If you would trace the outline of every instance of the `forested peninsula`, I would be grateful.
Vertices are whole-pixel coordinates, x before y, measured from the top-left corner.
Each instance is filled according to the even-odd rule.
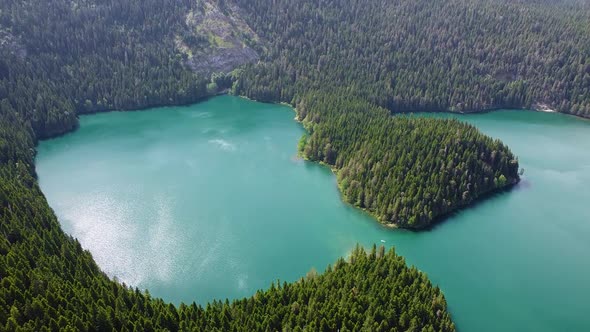
[[[76,129],[79,114],[112,110],[131,110],[161,105],[188,104],[228,89],[233,93],[262,101],[291,103],[310,133],[301,145],[303,156],[335,167],[346,200],[373,213],[384,222],[411,228],[424,228],[438,217],[467,204],[490,191],[502,189],[518,181],[518,162],[507,147],[459,121],[390,117],[390,113],[414,111],[476,111],[500,107],[527,108],[543,105],[578,116],[590,116],[590,35],[588,3],[576,0],[552,1],[539,0],[507,1],[456,0],[433,3],[425,0],[394,2],[342,0],[326,1],[198,0],[0,1],[0,329],[34,331],[63,329],[72,331],[229,330],[295,330],[454,331],[442,294],[420,272],[408,267],[398,256],[375,249],[367,255],[357,248],[348,264],[341,260],[320,276],[311,275],[296,283],[276,285],[247,299],[212,303],[202,307],[195,304],[175,306],[109,279],[76,240],[64,234],[39,188],[34,167],[36,142]]]
[[[339,186],[346,201],[369,212],[385,224],[403,228],[420,229],[431,226],[434,221],[472,202],[482,195],[509,187],[519,181],[518,161],[505,145],[484,135],[472,126],[457,120],[436,120],[407,116],[390,116],[388,111],[362,100],[339,93],[308,94],[298,104],[297,115],[311,135],[303,137],[299,145],[300,153],[307,159],[324,163],[336,169]]]

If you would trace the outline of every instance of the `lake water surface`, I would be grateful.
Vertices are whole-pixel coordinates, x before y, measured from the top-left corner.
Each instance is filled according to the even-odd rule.
[[[41,187],[66,232],[79,239],[105,272],[130,285],[149,289],[151,294],[174,303],[245,297],[277,280],[294,281],[314,267],[320,271],[351,250],[356,243],[395,246],[398,253],[427,274],[444,291],[454,320],[461,331],[590,331],[590,122],[562,115],[521,111],[501,111],[477,115],[435,115],[439,117],[456,117],[473,124],[487,134],[502,140],[510,146],[525,170],[522,183],[512,190],[458,213],[430,231],[418,233],[385,229],[365,214],[341,202],[333,174],[327,168],[295,159],[297,142],[304,131],[294,120],[292,108],[259,103],[224,95],[192,106],[161,108],[139,112],[116,112],[81,117],[79,131],[40,144],[36,162]]]

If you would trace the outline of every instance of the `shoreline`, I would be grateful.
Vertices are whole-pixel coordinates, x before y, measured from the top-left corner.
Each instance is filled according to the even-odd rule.
[[[383,221],[368,209],[349,203],[344,194],[338,180],[338,169],[321,161],[310,160],[297,150],[297,156],[301,158],[305,161],[328,167],[335,176],[338,189],[343,203],[362,211],[370,216],[381,225],[388,229],[402,229],[417,232],[430,230],[455,213],[478,204],[490,196],[510,190],[518,184],[519,180],[509,184],[501,188],[497,188],[481,194],[471,202],[459,206],[453,210],[441,215],[434,217],[429,224],[423,227],[410,228],[406,227],[401,227],[397,224]],[[143,111],[158,107],[190,106],[191,105],[204,102],[212,98],[224,95],[234,96],[240,98],[250,101],[278,105],[287,106],[292,109],[295,113],[294,121],[302,125],[308,135],[310,131],[305,122],[300,119],[296,107],[286,102],[269,102],[256,100],[243,95],[233,95],[226,89],[215,94],[203,97],[193,101],[185,103],[154,105],[134,109],[106,110],[77,114],[77,117],[101,113]],[[556,113],[574,116],[581,119],[590,120],[590,119],[566,113],[558,112],[550,108],[544,104],[536,104],[534,108],[507,109],[503,108],[493,108],[484,110],[469,112],[436,111],[432,112],[425,111],[392,113],[388,110],[391,116],[406,114],[421,113],[443,113],[468,115],[483,114],[490,112],[501,110],[526,110],[547,113]],[[35,143],[35,159],[39,141],[48,140],[66,135],[79,129],[79,123],[76,126],[65,131],[48,137],[38,138]],[[33,174],[37,177],[36,170]]]
[[[200,97],[192,101],[184,102],[157,103],[143,106],[139,106],[135,108],[109,109],[88,111],[80,113],[76,112],[76,117],[78,121],[76,122],[75,126],[54,134],[40,137],[36,136],[34,144],[36,149],[39,141],[43,141],[61,137],[70,133],[74,132],[79,129],[79,121],[80,117],[105,113],[120,112],[137,112],[146,111],[155,108],[185,107],[200,103],[201,103],[213,98],[225,95],[231,95],[228,89],[225,89],[214,94]]]
[[[364,213],[374,220],[380,226],[389,230],[407,231],[417,233],[430,231],[444,223],[449,218],[462,211],[475,207],[490,198],[510,191],[516,188],[521,181],[521,179],[511,182],[500,188],[496,188],[480,194],[469,203],[460,205],[454,209],[443,214],[438,215],[433,218],[429,224],[422,227],[400,227],[399,224],[387,222],[378,217],[375,213],[366,208],[361,207],[349,202],[341,188],[340,182],[338,180],[338,174],[339,170],[337,168],[322,161],[314,161],[301,155],[298,152],[297,157],[302,159],[305,162],[318,165],[329,169],[336,178],[336,183],[341,200],[341,202],[348,206],[360,211]]]
[[[393,116],[400,115],[421,114],[419,113],[428,114],[449,114],[472,115],[485,114],[503,110],[508,111],[528,111],[546,113],[553,113],[572,117],[581,120],[590,121],[590,116],[586,117],[574,114],[558,111],[546,104],[542,103],[536,103],[529,107],[515,107],[511,106],[501,107],[492,107],[483,109],[467,111],[452,111],[448,110],[426,111],[417,110],[411,111],[404,111],[398,112],[382,107],[384,109],[388,111]],[[229,92],[225,94],[242,98],[252,101],[263,103],[287,106],[293,109],[297,113],[295,106],[287,102],[271,101],[262,101],[242,95],[233,95]]]
[[[381,226],[391,230],[404,230],[414,232],[418,232],[429,231],[443,223],[447,219],[453,215],[463,210],[468,209],[481,203],[492,196],[498,195],[511,190],[515,188],[521,181],[520,177],[502,187],[489,190],[481,193],[470,202],[459,205],[454,209],[433,217],[431,221],[426,225],[418,227],[400,227],[399,224],[383,220],[367,208],[361,207],[349,202],[343,191],[338,177],[339,169],[334,166],[321,161],[315,161],[308,158],[298,149],[296,156],[306,162],[317,164],[321,166],[329,168],[332,173],[336,178],[336,182],[341,201],[345,204],[361,211],[365,213],[377,222]],[[305,122],[300,120],[296,108],[285,102],[271,104],[289,105],[296,113],[294,120],[302,125],[306,132],[304,135],[309,134],[309,129]],[[246,100],[253,100],[244,96]],[[468,115],[471,113],[460,113]],[[446,112],[449,113],[458,113],[456,112]],[[550,111],[557,113],[551,109]]]
[[[400,115],[423,114],[446,114],[469,115],[477,115],[491,113],[499,111],[526,111],[546,113],[553,113],[571,116],[583,120],[590,120],[590,117],[586,117],[580,116],[573,114],[562,112],[557,111],[548,107],[547,108],[533,107],[495,107],[486,109],[467,111],[451,111],[447,110],[431,111],[422,111],[418,110],[412,111],[394,112],[389,110],[392,116]]]
[[[230,89],[224,89],[213,94],[204,96],[185,102],[173,102],[157,103],[135,107],[116,109],[111,109],[95,110],[87,112],[76,113],[77,121],[82,116],[104,113],[117,112],[128,112],[143,111],[159,107],[175,107],[188,106],[206,101],[212,98],[225,95],[237,97],[256,102],[286,106],[291,107],[296,114],[295,121],[302,123],[298,118],[297,108],[293,105],[287,102],[281,101],[262,101],[242,95],[236,95],[231,93]],[[515,111],[520,110],[524,110],[545,113],[551,113],[560,114],[582,120],[586,121],[590,121],[590,115],[589,117],[558,111],[552,108],[548,104],[542,103],[535,103],[530,107],[492,107],[484,109],[458,112],[448,110],[428,111],[421,111],[419,110],[398,112],[385,108],[392,116],[399,115],[407,115],[423,113],[428,114],[435,114],[444,113],[451,114],[472,115],[483,114],[501,110]],[[40,141],[48,140],[66,135],[79,129],[79,120],[75,125],[62,131],[45,136],[34,136],[34,145],[35,149],[34,156],[36,155],[36,147]]]

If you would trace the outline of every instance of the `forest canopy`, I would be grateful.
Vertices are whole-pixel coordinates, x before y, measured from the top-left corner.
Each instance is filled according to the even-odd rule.
[[[341,260],[321,275],[313,274],[293,284],[277,284],[247,299],[175,306],[109,279],[76,240],[65,234],[39,188],[34,169],[35,146],[38,140],[63,134],[77,128],[79,114],[115,110],[130,110],[162,105],[187,104],[227,90],[261,101],[291,103],[309,132],[300,142],[301,154],[311,160],[325,163],[337,170],[339,185],[347,201],[372,213],[382,221],[402,227],[421,228],[488,193],[506,188],[518,181],[518,161],[505,145],[458,121],[389,116],[393,113],[416,111],[473,112],[497,108],[546,108],[590,118],[590,9],[587,0],[508,0],[390,1],[328,0],[143,0],[0,0],[0,330],[139,331],[165,330],[174,331],[368,330],[379,331],[454,331],[442,292],[396,254],[375,248],[367,254],[356,248],[349,263]]]
[[[590,118],[590,5],[588,1],[552,1],[460,0],[438,1],[423,0],[409,1],[379,1],[345,0],[318,1],[308,0],[294,1],[234,0],[244,8],[245,19],[267,43],[268,51],[263,54],[262,61],[248,66],[241,79],[238,92],[260,100],[291,102],[295,96],[324,87],[343,87],[354,94],[393,112],[431,111],[473,112],[499,108],[546,108]]]
[[[324,92],[305,96],[298,104],[297,110],[298,118],[311,133],[299,145],[300,153],[307,159],[324,163],[336,169],[339,186],[346,201],[366,210],[386,224],[405,228],[420,229],[428,227],[443,216],[474,201],[482,195],[509,187],[519,181],[518,161],[508,148],[500,142],[484,135],[472,126],[457,120],[438,120],[409,116],[390,116],[386,110],[353,97],[343,97],[344,93],[338,92],[330,94]]]

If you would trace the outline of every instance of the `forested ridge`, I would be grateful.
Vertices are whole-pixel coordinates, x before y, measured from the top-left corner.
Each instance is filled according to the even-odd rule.
[[[311,134],[301,141],[302,154],[311,160],[322,161],[337,169],[340,187],[347,201],[368,210],[383,221],[411,228],[427,227],[436,218],[477,199],[481,195],[518,182],[518,163],[508,148],[458,121],[390,117],[389,113],[413,111],[473,111],[501,107],[535,107],[544,104],[563,112],[589,117],[590,55],[589,7],[586,1],[489,1],[469,0],[396,2],[343,0],[326,1],[198,0],[78,0],[70,1],[0,0],[0,330],[142,331],[159,330],[251,331],[295,330],[454,331],[442,293],[414,268],[408,268],[401,257],[375,249],[368,256],[356,249],[349,264],[341,261],[320,276],[311,275],[298,283],[276,285],[247,299],[177,307],[108,279],[76,240],[64,234],[37,184],[33,162],[37,141],[76,129],[78,114],[118,109],[129,110],[153,106],[190,103],[225,90],[263,101],[292,103]],[[238,71],[218,73],[205,70],[212,56],[226,66],[240,66]],[[247,55],[247,59],[225,59],[231,44]],[[224,19],[224,25],[204,27],[214,18]]]
[[[298,118],[310,132],[310,136],[303,137],[298,147],[305,158],[326,163],[336,169],[339,186],[347,202],[367,210],[384,223],[400,227],[418,229],[428,227],[439,218],[474,201],[481,195],[510,186],[519,181],[518,161],[508,148],[500,142],[484,135],[471,125],[455,120],[434,121],[430,119],[407,116],[389,116],[388,111],[353,97],[342,97],[346,93],[338,92],[330,94],[324,92],[305,96],[298,104],[297,110]]]
[[[441,1],[419,0],[415,1],[309,0],[295,1],[233,0],[243,5],[246,20],[268,44],[260,62],[247,67],[240,81],[239,92],[254,98],[269,101],[279,100],[291,102],[295,96],[327,86],[347,87],[348,91],[394,112],[423,111],[471,112],[499,108],[550,108],[562,112],[590,118],[590,4],[586,1],[506,1],[455,0]]]

